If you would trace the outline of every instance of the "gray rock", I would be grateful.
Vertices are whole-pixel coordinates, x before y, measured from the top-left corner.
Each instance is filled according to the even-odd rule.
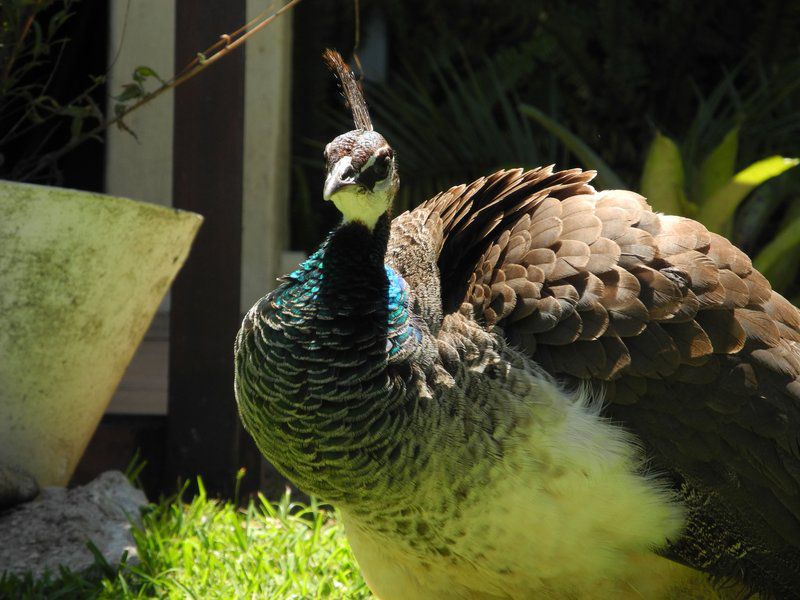
[[[6,464],[0,463],[0,510],[8,508],[20,503],[28,501],[34,498],[39,492],[39,487],[34,477],[20,468]]]
[[[135,545],[130,531],[132,522],[137,523],[140,517],[140,509],[148,503],[142,491],[134,488],[123,474],[117,471],[108,471],[85,486],[72,489],[49,487],[44,488],[36,500],[19,505],[0,514],[0,571],[21,574],[29,571],[38,577],[48,570],[56,574],[60,565],[74,571],[82,571],[94,564],[94,558],[87,546],[87,540],[93,542],[109,564],[117,566],[124,551],[128,551],[129,559],[136,557]]]

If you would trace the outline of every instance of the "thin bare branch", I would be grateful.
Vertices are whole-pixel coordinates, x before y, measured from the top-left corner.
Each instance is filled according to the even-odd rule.
[[[36,167],[26,174],[25,178],[34,176],[72,150],[111,126],[120,122],[132,112],[147,104],[168,91],[181,85],[236,49],[278,17],[292,8],[303,0],[291,0],[274,12],[270,13],[271,7],[231,34],[223,34],[218,41],[203,53],[199,53],[179,74],[164,83],[153,91],[143,96],[136,102],[118,111],[114,117],[106,120],[95,127],[85,132],[61,148],[42,157]],[[214,54],[207,55],[210,51]]]

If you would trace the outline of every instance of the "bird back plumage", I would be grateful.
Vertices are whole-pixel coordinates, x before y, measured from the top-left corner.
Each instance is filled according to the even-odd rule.
[[[800,311],[773,290],[744,253],[694,220],[655,214],[642,196],[628,191],[596,192],[589,184],[593,174],[575,169],[559,172],[545,169],[501,171],[440,194],[394,220],[387,258],[410,283],[412,296],[439,302],[445,314],[458,312],[504,337],[560,381],[588,381],[603,389],[607,403],[604,413],[640,435],[655,466],[670,479],[689,510],[686,532],[665,551],[669,556],[719,577],[743,580],[757,589],[781,597],[800,586]],[[440,283],[418,274],[428,272],[415,263],[431,261],[431,248],[436,248]],[[438,308],[421,302],[420,313],[437,315]]]

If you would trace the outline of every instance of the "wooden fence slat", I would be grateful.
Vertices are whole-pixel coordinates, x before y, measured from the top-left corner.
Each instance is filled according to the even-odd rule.
[[[173,487],[178,479],[191,479],[200,474],[210,493],[232,496],[236,469],[247,465],[257,480],[258,454],[240,426],[233,396],[233,339],[240,323],[244,84],[244,53],[238,50],[175,90],[173,183],[174,207],[200,212],[206,218],[189,258],[171,290],[169,393],[165,489]],[[209,46],[223,33],[237,29],[246,19],[246,0],[205,3],[188,0],[176,0],[175,70],[188,63],[198,50]]]

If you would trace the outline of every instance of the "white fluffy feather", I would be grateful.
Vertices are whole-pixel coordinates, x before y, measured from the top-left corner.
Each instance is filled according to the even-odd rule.
[[[494,432],[503,439],[514,439],[480,491],[481,501],[463,506],[456,517],[441,525],[440,538],[456,540],[448,556],[424,555],[401,539],[376,537],[373,523],[363,523],[343,509],[343,516],[351,545],[371,588],[383,600],[417,599],[540,598],[638,598],[717,597],[704,575],[660,557],[651,552],[679,534],[684,521],[681,507],[659,479],[644,472],[640,450],[631,435],[597,414],[600,401],[587,385],[571,392],[561,389],[528,362],[506,358],[509,365],[505,389],[496,391],[519,398],[505,401],[509,430]],[[420,489],[416,509],[422,514],[436,513],[446,470],[453,471],[452,457],[443,452],[440,464],[430,466],[430,490]],[[482,359],[467,368],[478,373],[487,363]]]

